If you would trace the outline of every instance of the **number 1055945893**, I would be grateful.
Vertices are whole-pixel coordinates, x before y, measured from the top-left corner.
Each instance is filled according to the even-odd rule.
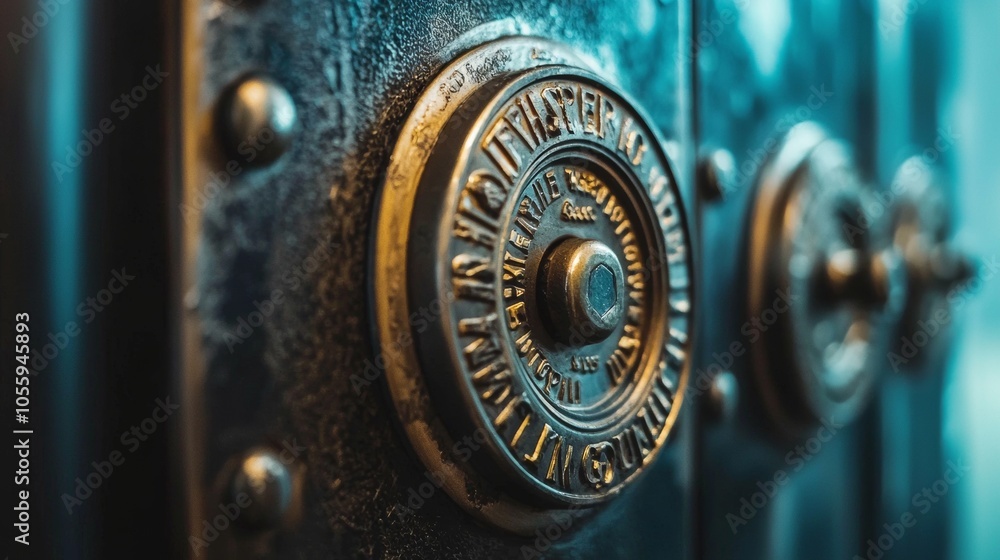
[[[20,424],[28,424],[28,418],[30,401],[29,397],[30,371],[27,366],[29,358],[30,329],[29,325],[30,317],[28,313],[17,313],[15,317],[15,360],[18,364],[14,367],[16,372],[15,383],[15,420]]]

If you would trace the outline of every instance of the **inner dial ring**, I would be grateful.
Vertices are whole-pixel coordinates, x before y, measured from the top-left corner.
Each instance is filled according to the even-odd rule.
[[[580,146],[568,149],[562,146],[556,153],[543,155],[517,188],[517,195],[510,198],[502,231],[507,241],[496,255],[497,273],[504,310],[505,332],[520,374],[529,381],[542,406],[564,423],[582,431],[598,431],[615,420],[616,412],[622,411],[630,395],[648,383],[653,368],[644,368],[642,348],[657,348],[653,338],[663,335],[650,327],[651,317],[663,303],[656,294],[665,291],[662,276],[653,276],[649,265],[663,244],[646,234],[654,225],[644,205],[624,186],[635,181],[597,149]],[[599,318],[610,317],[607,333],[585,317],[577,321],[565,298],[577,294]],[[589,256],[596,250],[608,253],[606,261],[593,258],[569,274],[559,253],[566,252],[566,258]],[[563,286],[570,275],[588,285]]]
[[[431,396],[454,438],[459,439],[474,426],[489,435],[489,453],[474,456],[470,462],[535,503],[596,503],[616,494],[652,460],[675,422],[686,373],[691,304],[690,246],[677,188],[658,137],[625,99],[592,76],[553,67],[526,72],[498,88],[470,129],[457,124],[452,139],[438,145],[428,165],[454,169],[440,204],[432,195],[419,202],[414,220],[426,220],[432,205],[452,216],[431,227],[439,260],[434,278],[418,278],[414,285],[449,290],[454,299],[440,322],[441,333],[420,337]],[[584,325],[587,315],[595,326],[607,317],[606,333],[590,336]],[[409,250],[416,262],[427,252],[420,233]],[[426,177],[420,188],[432,191],[440,179]],[[597,311],[580,299],[608,308]],[[428,299],[417,291],[414,300]],[[587,341],[575,340],[574,330]]]

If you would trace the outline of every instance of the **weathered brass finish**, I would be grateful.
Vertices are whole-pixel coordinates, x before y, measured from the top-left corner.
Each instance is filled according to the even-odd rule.
[[[623,95],[558,46],[528,38],[510,38],[475,49],[445,68],[417,103],[395,149],[381,194],[374,252],[374,304],[389,389],[414,450],[454,500],[483,519],[513,531],[529,533],[564,508],[597,504],[617,494],[653,460],[677,420],[688,373],[689,334],[692,330],[691,247],[679,193],[660,139],[637,108]],[[456,454],[456,443],[476,441],[475,452]]]

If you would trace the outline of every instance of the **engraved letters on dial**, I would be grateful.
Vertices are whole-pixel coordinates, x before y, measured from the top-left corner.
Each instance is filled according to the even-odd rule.
[[[463,175],[451,226],[450,286],[456,299],[457,344],[463,355],[466,378],[509,457],[535,484],[578,499],[598,498],[624,483],[648,461],[669,430],[682,369],[685,364],[690,306],[688,241],[674,185],[655,139],[626,104],[585,80],[543,80],[515,92],[497,108],[478,139]],[[624,293],[610,292],[612,301],[622,301],[622,318],[607,338],[591,343],[585,335],[561,339],[552,333],[541,308],[548,294],[539,289],[539,279],[553,246],[570,237],[598,240],[608,246],[620,265]]]

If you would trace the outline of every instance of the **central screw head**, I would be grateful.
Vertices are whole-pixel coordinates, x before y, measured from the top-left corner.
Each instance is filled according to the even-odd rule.
[[[571,238],[562,241],[553,249],[542,264],[540,279],[541,302],[549,323],[548,328],[559,341],[575,346],[598,342],[607,338],[620,323],[624,312],[624,275],[619,259],[609,247],[599,241]]]
[[[828,302],[834,303],[848,301],[874,308],[881,308],[887,303],[889,291],[889,272],[881,254],[869,255],[858,249],[843,249],[830,254],[823,263],[820,275],[822,294]]]

